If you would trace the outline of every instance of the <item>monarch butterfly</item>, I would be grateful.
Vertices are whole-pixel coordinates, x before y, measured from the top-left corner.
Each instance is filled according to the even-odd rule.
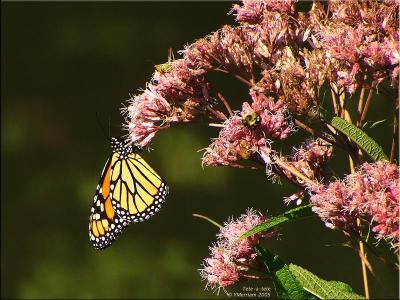
[[[139,148],[128,145],[116,138],[111,138],[112,153],[106,163],[102,172],[100,180],[96,190],[89,220],[89,235],[93,246],[97,249],[104,249],[110,245],[129,223],[143,221],[148,219],[158,211],[168,195],[169,187],[165,182],[144,160],[138,153]]]

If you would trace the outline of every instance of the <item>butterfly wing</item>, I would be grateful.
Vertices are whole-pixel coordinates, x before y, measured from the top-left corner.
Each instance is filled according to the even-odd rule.
[[[139,154],[133,153],[121,158],[117,152],[111,163],[111,186],[110,184],[112,205],[117,214],[123,219],[135,222],[143,221],[148,219],[158,211],[168,195],[169,187],[165,182],[147,163]]]
[[[111,204],[110,191],[111,165],[112,158],[115,154],[111,157],[107,162],[103,170],[100,181],[97,187],[89,219],[89,234],[93,247],[97,249],[104,249],[110,245],[128,224],[128,221],[121,219],[114,209]]]

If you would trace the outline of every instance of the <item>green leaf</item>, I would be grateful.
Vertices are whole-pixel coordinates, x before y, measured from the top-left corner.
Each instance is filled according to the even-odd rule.
[[[374,140],[370,137],[363,131],[354,125],[337,116],[331,114],[325,111],[320,114],[322,119],[344,134],[348,137],[354,142],[366,153],[375,161],[380,160],[388,160],[387,156],[384,152],[382,147]]]
[[[330,284],[336,288],[345,292],[348,292],[353,293],[353,290],[351,286],[343,282],[339,281],[329,281]]]
[[[368,126],[369,126],[370,130],[371,129],[376,126],[386,121],[386,119],[382,119],[384,120],[379,120],[375,122],[372,123],[372,125],[370,121],[367,121],[362,127],[363,129]]]
[[[261,258],[264,264],[268,269],[274,281],[275,289],[277,294],[279,298],[284,299],[315,299],[311,294],[305,291],[290,270],[289,267],[278,255],[274,254],[260,246],[255,246],[255,250],[259,258]]]
[[[269,219],[265,222],[258,225],[246,232],[238,239],[241,240],[248,237],[260,232],[265,231],[272,229],[277,226],[301,218],[311,216],[313,215],[311,208],[313,206],[309,204],[309,205],[300,206],[285,212],[285,213]]]
[[[220,228],[224,227],[223,226],[210,218],[200,214],[194,213],[192,213],[192,216],[200,218],[206,220],[212,224]]]
[[[347,242],[331,243],[325,243],[324,246],[329,247],[342,247],[353,248],[353,246],[351,242],[352,241],[347,241]]]
[[[317,276],[305,269],[299,266],[293,264],[289,264],[289,269],[298,281],[303,287],[306,290],[320,299],[366,299],[358,294],[353,293],[351,287],[346,284],[342,282],[334,281],[328,281],[321,279]]]

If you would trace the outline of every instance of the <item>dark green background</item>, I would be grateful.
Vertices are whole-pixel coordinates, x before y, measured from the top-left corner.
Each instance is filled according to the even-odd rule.
[[[2,141],[1,188],[1,268],[2,298],[123,298],[150,297],[207,298],[213,295],[204,288],[197,271],[203,258],[208,255],[208,248],[215,240],[216,228],[204,221],[190,216],[194,212],[205,214],[220,222],[232,215],[238,216],[250,206],[275,215],[286,210],[281,197],[291,195],[293,188],[268,182],[262,171],[226,168],[202,168],[198,150],[206,147],[218,131],[200,123],[172,128],[161,132],[152,147],[155,151],[143,155],[170,183],[170,195],[162,211],[150,221],[130,226],[113,246],[102,252],[93,250],[88,238],[88,217],[95,188],[105,161],[110,153],[110,147],[95,117],[97,112],[105,128],[111,118],[111,134],[122,135],[119,109],[128,97],[149,80],[155,64],[167,61],[167,50],[170,46],[176,51],[196,39],[216,30],[224,24],[233,24],[233,16],[226,15],[232,5],[228,2],[180,3],[9,3],[2,2],[1,135]],[[302,266],[326,279],[343,281],[352,285],[357,292],[363,293],[359,258],[350,248],[325,246],[345,240],[340,234],[328,229],[316,218],[283,227],[280,240],[266,240],[265,245],[288,261]],[[372,295],[376,297],[394,297],[398,294],[396,272],[378,264],[371,258],[381,282],[371,279]],[[214,82],[221,91],[236,104],[246,99],[245,87],[229,78],[224,77]],[[385,118],[390,109],[390,101],[380,100],[373,103],[374,120]],[[370,133],[388,149],[389,124],[387,122]],[[346,157],[339,152],[333,165],[338,171],[345,170]],[[299,141],[302,137],[298,134],[291,141]]]

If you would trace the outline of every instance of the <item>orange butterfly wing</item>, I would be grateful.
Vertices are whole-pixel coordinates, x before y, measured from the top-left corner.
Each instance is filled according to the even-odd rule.
[[[111,166],[111,157],[107,162],[102,173],[101,178],[96,190],[89,220],[89,234],[93,247],[97,249],[103,249],[109,246],[129,223],[129,222],[120,218],[113,208],[111,203],[110,192]]]

